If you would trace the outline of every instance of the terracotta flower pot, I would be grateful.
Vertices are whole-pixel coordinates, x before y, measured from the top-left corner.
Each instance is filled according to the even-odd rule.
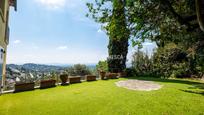
[[[100,72],[100,77],[103,81],[105,79],[106,73],[107,72],[101,71]]]
[[[60,78],[62,82],[62,85],[66,85],[67,84],[68,76],[67,74],[63,74],[59,76],[61,77]]]

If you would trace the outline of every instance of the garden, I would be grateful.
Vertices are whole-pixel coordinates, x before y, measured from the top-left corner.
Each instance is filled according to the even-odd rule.
[[[90,72],[85,65],[75,65],[63,71],[50,80],[43,80],[39,82],[39,87],[35,87],[35,82],[15,84],[15,93],[4,94],[0,96],[0,114],[12,115],[17,114],[26,115],[31,114],[43,114],[56,115],[60,114],[83,115],[138,115],[155,115],[159,114],[164,115],[204,115],[204,57],[204,43],[203,38],[204,34],[203,15],[201,6],[202,0],[182,0],[180,1],[174,0],[113,0],[96,0],[86,4],[89,11],[86,16],[101,24],[101,28],[105,32],[109,39],[108,50],[108,56],[106,60],[100,60],[96,66],[95,72]],[[137,49],[132,56],[130,68],[126,65],[128,58],[127,56],[129,46]],[[151,53],[142,50],[144,43],[153,43],[157,46]],[[60,81],[55,80],[56,76]],[[80,76],[84,77],[83,81]]]
[[[87,115],[91,115],[95,114],[102,115],[122,115],[126,114],[133,115],[137,114],[144,115],[160,114],[169,115],[175,114],[176,115],[200,115],[204,114],[204,87],[203,82],[194,80],[172,79],[168,79],[139,77],[135,77],[114,79],[106,80],[101,80],[90,82],[83,82],[78,84],[74,84],[66,86],[59,86],[54,88],[44,89],[37,89],[34,91],[30,91],[12,94],[13,93],[0,96],[1,109],[0,107],[0,114],[5,115],[12,115],[16,114],[23,115],[32,115],[41,114],[58,115],[65,114],[76,115],[80,114]],[[129,80],[138,80],[151,81],[162,86],[159,90],[146,91],[136,90],[127,89],[122,87],[119,87],[115,84],[120,81],[126,81]]]

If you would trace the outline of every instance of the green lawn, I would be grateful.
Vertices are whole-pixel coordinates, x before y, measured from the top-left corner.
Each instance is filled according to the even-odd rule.
[[[65,115],[63,114],[72,115],[144,115],[204,115],[204,86],[202,83],[195,81],[173,80],[165,80],[149,78],[137,78],[140,79],[145,79],[157,82],[163,86],[160,90],[147,92],[143,91],[136,91],[128,90],[124,88],[120,88],[115,85],[115,81],[124,80],[124,77],[123,79],[99,81],[91,82],[87,82],[65,86],[59,86],[55,88],[46,89],[42,90],[38,89],[38,90],[19,93],[11,94],[5,94],[0,97],[0,115]]]

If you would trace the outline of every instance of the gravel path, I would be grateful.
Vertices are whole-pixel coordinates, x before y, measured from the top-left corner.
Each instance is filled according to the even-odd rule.
[[[138,80],[123,80],[125,81],[120,81],[116,82],[116,84],[118,87],[122,87],[132,90],[149,91],[156,90],[157,90],[161,88],[163,86],[150,81]]]

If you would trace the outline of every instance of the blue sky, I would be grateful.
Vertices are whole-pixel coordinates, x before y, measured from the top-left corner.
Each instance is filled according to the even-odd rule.
[[[85,4],[88,1],[95,1],[93,0],[18,0],[18,11],[14,12],[11,8],[10,15],[10,43],[8,49],[7,63],[12,63],[19,64],[28,63],[51,64],[73,64],[77,63],[90,64],[96,63],[100,60],[106,59],[108,55],[108,51],[107,47],[108,43],[108,38],[104,32],[100,28],[100,24],[95,23],[92,19],[85,17],[86,13],[88,12],[87,8]],[[156,45],[151,43],[145,42],[143,50],[152,50]],[[130,62],[131,56],[135,50],[130,44],[128,58]]]

